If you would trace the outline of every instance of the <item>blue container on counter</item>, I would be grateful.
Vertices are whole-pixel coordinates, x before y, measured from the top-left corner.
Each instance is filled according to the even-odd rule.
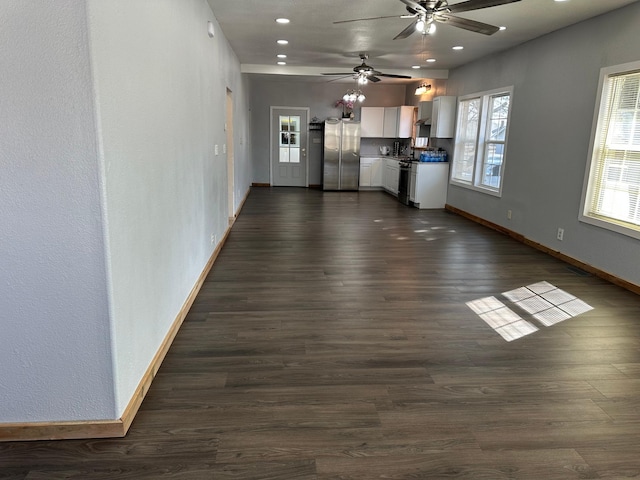
[[[443,150],[425,150],[420,155],[420,162],[447,162],[447,152]]]

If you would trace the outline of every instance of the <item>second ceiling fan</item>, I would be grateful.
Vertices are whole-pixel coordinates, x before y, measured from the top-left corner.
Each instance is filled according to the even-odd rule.
[[[360,84],[365,84],[369,81],[374,82],[379,82],[381,77],[404,79],[410,79],[411,76],[383,73],[366,64],[365,62],[368,58],[367,53],[360,53],[359,55],[362,62],[361,64],[353,68],[353,73],[349,72],[331,73],[323,73],[323,75],[342,76],[344,77],[351,76]]]
[[[459,13],[502,5],[522,1],[520,0],[469,0],[452,5],[444,0],[400,0],[406,7],[408,14],[376,17],[337,21],[333,24],[388,18],[413,18],[413,22],[398,34],[393,40],[406,38],[416,31],[426,35],[435,32],[435,22],[446,24],[485,35],[492,35],[498,31],[499,27],[484,23],[451,15],[453,13]]]

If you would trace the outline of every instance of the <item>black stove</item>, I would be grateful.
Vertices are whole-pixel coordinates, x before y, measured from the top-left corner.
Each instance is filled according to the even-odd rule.
[[[398,200],[405,205],[409,205],[410,201],[410,190],[411,168],[412,160],[413,159],[409,158],[399,160],[399,169],[398,194]]]

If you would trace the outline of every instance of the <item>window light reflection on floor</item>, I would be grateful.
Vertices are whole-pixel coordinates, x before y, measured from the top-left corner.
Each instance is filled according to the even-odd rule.
[[[570,294],[545,281],[543,281],[502,293],[502,296],[518,308],[529,315],[543,326],[549,327],[593,309],[590,305]],[[467,302],[466,305],[507,341],[511,341],[538,331],[538,327],[524,319],[495,296],[490,296]]]

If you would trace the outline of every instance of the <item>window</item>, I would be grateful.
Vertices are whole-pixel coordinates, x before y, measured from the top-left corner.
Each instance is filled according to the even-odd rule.
[[[461,97],[459,104],[451,182],[459,185],[497,195],[501,194],[506,151],[512,88],[508,88]]]
[[[600,100],[596,108],[590,154],[590,161],[585,180],[585,187],[583,195],[581,220],[590,223],[638,238],[640,238],[640,205],[637,200],[640,189],[640,61],[630,64],[602,69],[600,79]]]
[[[279,156],[279,163],[300,163],[300,127],[301,123],[300,116],[279,116],[279,123],[280,127],[279,134],[280,141]]]

